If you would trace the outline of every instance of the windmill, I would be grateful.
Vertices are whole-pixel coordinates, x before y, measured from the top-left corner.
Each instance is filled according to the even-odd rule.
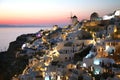
[[[67,18],[69,18],[69,22],[72,23],[71,19],[73,16],[72,12],[70,12],[70,17]]]

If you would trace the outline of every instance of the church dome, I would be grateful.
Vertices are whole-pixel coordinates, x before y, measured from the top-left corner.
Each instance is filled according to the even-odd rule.
[[[90,19],[91,20],[97,20],[99,17],[98,13],[95,12],[91,14]]]

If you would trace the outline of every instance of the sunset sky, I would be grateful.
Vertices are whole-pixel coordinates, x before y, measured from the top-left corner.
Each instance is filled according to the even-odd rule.
[[[72,12],[73,16],[74,14],[79,18],[77,19],[81,20],[86,18],[89,19],[90,14],[93,12],[98,12],[100,16],[102,16],[109,13],[114,12],[114,10],[116,10],[120,9],[120,0],[0,0],[0,24],[39,24],[43,25],[52,24],[68,24],[70,21],[70,16]]]

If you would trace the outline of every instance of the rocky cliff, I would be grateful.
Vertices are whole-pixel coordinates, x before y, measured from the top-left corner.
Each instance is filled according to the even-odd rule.
[[[24,43],[29,42],[31,42],[35,40],[35,34],[23,34],[25,35],[18,36],[16,39],[16,41],[11,42],[7,51],[5,52],[0,52],[0,80],[11,80],[12,77],[16,74],[16,75],[22,73],[22,72],[28,63],[28,57],[27,56],[17,57],[16,56],[17,52],[20,52],[21,51],[21,47]]]

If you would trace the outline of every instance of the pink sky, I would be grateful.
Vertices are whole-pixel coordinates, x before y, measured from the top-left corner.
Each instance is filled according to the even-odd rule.
[[[89,19],[90,14],[93,12],[97,12],[102,16],[106,14],[111,13],[115,10],[119,9],[120,7],[119,2],[120,4],[120,0],[115,0],[117,1],[111,0],[0,0],[0,24],[43,24],[41,25],[50,24],[66,24],[70,23],[70,19],[71,13],[71,11],[73,15],[75,14],[78,18],[79,20],[86,19],[86,18]]]

